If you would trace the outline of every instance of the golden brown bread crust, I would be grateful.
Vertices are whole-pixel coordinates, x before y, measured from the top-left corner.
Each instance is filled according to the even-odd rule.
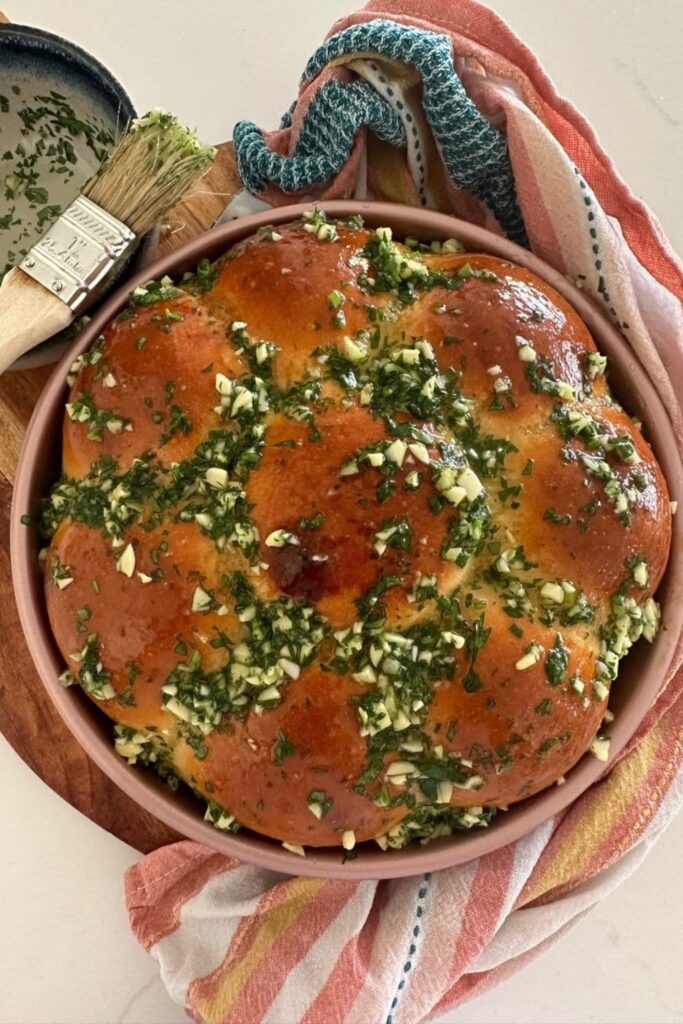
[[[263,458],[251,475],[245,491],[253,507],[252,516],[263,538],[279,527],[296,533],[299,521],[323,513],[323,527],[302,534],[299,545],[268,549],[263,553],[270,575],[278,590],[291,596],[311,600],[336,629],[351,626],[358,615],[354,601],[378,580],[379,560],[367,557],[386,518],[406,517],[420,540],[411,553],[389,547],[382,558],[381,568],[385,573],[436,574],[444,593],[454,588],[462,571],[438,555],[447,531],[444,518],[434,516],[429,510],[423,490],[410,492],[400,487],[379,504],[375,495],[380,469],[346,477],[340,476],[339,467],[350,461],[358,449],[388,437],[382,423],[363,408],[335,408],[322,412],[315,421],[323,436],[319,441],[309,441],[309,427],[278,415],[268,427]],[[386,603],[390,625],[405,625],[416,618],[418,606],[409,604],[406,591],[397,588],[387,592]],[[285,439],[297,440],[298,448],[276,447]],[[408,467],[402,467],[397,479],[404,482]],[[282,506],[282,494],[287,494],[286,511]]]
[[[604,660],[627,649],[622,630],[654,614],[651,601],[669,556],[670,516],[666,485],[653,454],[633,422],[611,399],[598,363],[588,370],[595,346],[585,326],[564,300],[530,272],[489,256],[451,253],[423,255],[424,266],[445,276],[418,286],[405,304],[378,284],[376,236],[341,224],[333,242],[298,224],[244,242],[222,262],[212,286],[137,307],[106,329],[97,361],[78,367],[64,428],[64,472],[85,487],[93,463],[111,456],[118,468],[103,470],[105,505],[123,518],[120,540],[68,500],[52,509],[54,532],[46,563],[47,610],[61,651],[76,676],[89,666],[105,688],[88,687],[120,729],[120,752],[146,760],[143,731],[167,766],[237,822],[290,843],[333,846],[352,830],[356,840],[386,836],[405,841],[400,823],[428,807],[476,808],[453,828],[486,821],[480,807],[503,807],[557,781],[587,749],[603,719],[609,686]],[[272,697],[241,716],[231,704],[203,731],[184,717],[182,680],[192,680],[194,698],[216,699],[246,643],[248,661],[262,657],[253,624],[263,615],[269,630],[310,629],[311,651],[282,654],[289,666]],[[234,412],[235,393],[217,374],[249,385],[257,408],[260,385],[247,384],[254,369],[265,377],[271,407],[261,415],[263,430],[230,477],[245,500],[244,522],[255,527],[259,541],[216,539],[216,493],[224,498],[227,477],[205,484],[205,468],[221,465],[215,438],[252,430],[251,410]],[[431,344],[440,380],[452,388],[434,414],[418,415],[412,405],[432,389],[382,407],[385,376],[360,390],[385,346],[399,365],[401,348],[412,349],[403,366],[430,365],[429,347],[414,355],[417,337]],[[395,673],[400,696],[416,685],[428,694],[402,712],[388,704],[392,725],[369,735],[358,707]],[[369,652],[373,617],[384,608],[386,648],[363,669],[348,645],[355,626]],[[123,496],[115,489],[122,473],[152,464],[166,491],[125,484]],[[177,481],[204,441],[200,475],[184,491]],[[460,475],[468,463],[485,490],[465,494]],[[400,659],[404,636],[411,637],[417,669]],[[307,376],[317,395],[286,391]],[[265,341],[278,347],[259,363],[255,346]],[[346,336],[370,347],[370,357],[343,340]],[[389,259],[411,256],[403,247],[389,247]],[[333,347],[342,355],[341,371],[329,354]],[[198,494],[215,503],[200,510]],[[92,399],[86,419],[82,396]]]

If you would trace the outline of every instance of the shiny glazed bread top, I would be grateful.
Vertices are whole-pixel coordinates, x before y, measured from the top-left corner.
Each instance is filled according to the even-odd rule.
[[[534,274],[495,257],[462,252],[458,243],[398,245],[387,228],[368,231],[358,219],[334,223],[316,210],[299,222],[263,230],[177,286],[165,279],[134,291],[129,307],[73,366],[64,426],[64,475],[45,504],[47,602],[52,628],[68,666],[64,682],[77,681],[115,722],[116,748],[124,757],[156,768],[174,786],[180,778],[207,801],[207,817],[220,829],[247,827],[292,847],[344,845],[375,838],[384,848],[486,824],[499,809],[557,782],[589,748],[606,758],[608,741],[598,734],[621,657],[640,636],[653,640],[659,619],[653,595],[667,562],[671,514],[665,480],[638,427],[611,397],[605,378],[606,361],[571,306]]]

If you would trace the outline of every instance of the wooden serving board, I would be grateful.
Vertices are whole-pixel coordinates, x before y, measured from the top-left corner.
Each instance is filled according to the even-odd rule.
[[[12,490],[22,440],[37,399],[52,371],[50,366],[30,370],[6,373],[0,382],[0,731],[27,765],[53,790],[93,821],[142,852],[146,852],[179,838],[172,830],[136,805],[94,765],[72,737],[56,712],[36,672],[19,622],[12,586],[9,550],[9,525]],[[200,191],[174,210],[168,220],[172,230],[161,238],[156,256],[172,251],[189,239],[207,230],[240,187],[231,144],[220,145],[216,160],[209,173],[202,179]],[[0,11],[0,21],[7,21]]]

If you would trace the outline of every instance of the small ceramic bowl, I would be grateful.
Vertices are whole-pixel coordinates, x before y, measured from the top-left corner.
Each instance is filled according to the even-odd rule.
[[[41,29],[4,23],[0,25],[0,277],[9,265],[16,264],[58,215],[74,199],[136,113],[126,91],[105,67],[78,46]],[[73,338],[61,334],[37,347],[17,361],[14,368],[27,368],[55,362]],[[118,279],[134,272],[144,254],[140,248],[119,268]]]
[[[111,723],[76,686],[64,690],[56,680],[64,665],[48,624],[35,532],[20,524],[23,513],[36,514],[61,466],[61,430],[67,391],[65,377],[72,359],[90,346],[107,323],[126,306],[130,290],[146,279],[167,274],[177,278],[204,258],[214,259],[265,224],[279,224],[300,216],[311,204],[285,207],[235,221],[200,237],[150,266],[145,274],[132,278],[103,306],[60,363],[42,395],[29,426],[18,469],[11,523],[11,550],[14,582],[20,617],[35,664],[53,703],[76,739],[101,769],[136,802],[179,832],[239,860],[287,873],[349,879],[400,877],[449,867],[491,852],[517,839],[568,806],[610,767],[587,753],[568,775],[565,785],[552,787],[498,815],[488,828],[384,853],[371,843],[358,846],[356,858],[343,864],[340,850],[308,850],[304,859],[285,851],[279,843],[249,832],[229,835],[202,821],[203,805],[188,793],[172,792],[157,777],[126,764],[113,749]],[[395,205],[338,201],[318,204],[333,217],[361,214],[369,226],[390,225],[396,237],[414,236],[423,240],[457,237],[472,251],[492,253],[526,267],[546,281],[570,302],[590,329],[598,347],[610,358],[609,384],[630,413],[640,418],[665,474],[672,498],[683,500],[683,469],[667,413],[647,374],[625,342],[591,302],[557,272],[525,250],[484,230],[444,215]],[[624,748],[661,690],[683,625],[683,516],[676,517],[669,567],[658,593],[664,624],[653,645],[638,643],[625,660],[610,703],[616,717],[610,729],[612,763]]]

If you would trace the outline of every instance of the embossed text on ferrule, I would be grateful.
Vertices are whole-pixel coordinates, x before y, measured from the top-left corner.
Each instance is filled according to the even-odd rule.
[[[75,312],[81,309],[99,293],[117,263],[130,252],[137,239],[130,229],[84,196],[79,196],[58,219],[30,251],[20,265],[22,269],[45,287],[57,294]]]

